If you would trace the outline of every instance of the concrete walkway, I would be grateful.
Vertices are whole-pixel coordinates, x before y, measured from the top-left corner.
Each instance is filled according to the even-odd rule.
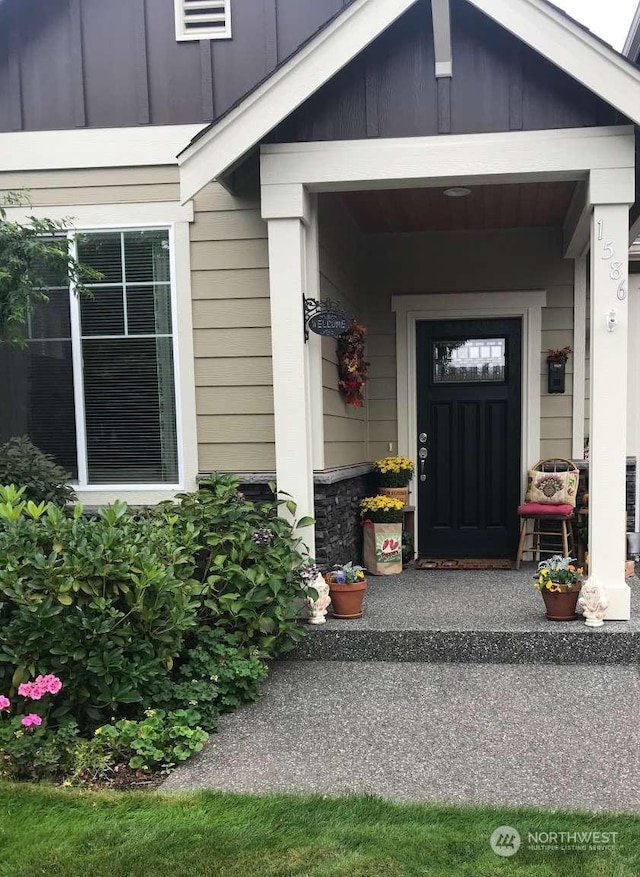
[[[205,788],[254,793],[293,791],[325,794],[370,793],[394,799],[618,810],[640,810],[640,674],[635,667],[622,666],[389,663],[289,661],[275,664],[261,701],[224,718],[205,750],[166,780],[164,790]]]

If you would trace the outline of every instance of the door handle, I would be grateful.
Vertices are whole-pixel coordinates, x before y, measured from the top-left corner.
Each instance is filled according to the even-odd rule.
[[[424,471],[425,465],[426,460],[428,456],[427,448],[421,447],[419,450],[420,472],[420,481],[422,482],[426,481],[426,475]]]

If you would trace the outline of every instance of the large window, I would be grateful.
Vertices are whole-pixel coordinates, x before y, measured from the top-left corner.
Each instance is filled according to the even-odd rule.
[[[83,233],[77,239],[77,258],[102,273],[101,281],[90,285],[91,295],[78,299],[68,286],[48,289],[50,301],[33,310],[27,328],[27,344],[24,350],[0,348],[0,440],[24,434],[71,472],[80,486],[174,484],[179,482],[169,233],[166,229]]]

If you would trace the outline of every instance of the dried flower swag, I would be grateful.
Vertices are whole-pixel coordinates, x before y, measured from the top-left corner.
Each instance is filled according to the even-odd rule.
[[[337,385],[347,404],[359,408],[363,406],[364,398],[364,386],[368,378],[368,371],[369,363],[365,361],[364,356],[366,329],[355,321],[352,321],[344,334],[338,337],[337,342],[338,370],[339,380]]]

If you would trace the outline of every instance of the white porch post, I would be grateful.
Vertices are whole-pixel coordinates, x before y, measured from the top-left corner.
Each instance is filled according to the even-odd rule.
[[[628,620],[630,616],[630,590],[625,581],[626,535],[626,472],[628,353],[628,261],[629,203],[594,203],[591,229],[590,384],[589,563],[589,578],[606,593],[610,606],[605,617],[609,620]],[[620,186],[615,186],[614,192],[620,202]],[[592,192],[601,188],[592,180]]]
[[[294,198],[274,198],[263,190],[262,213],[268,224],[271,330],[274,402],[276,474],[278,490],[290,494],[297,504],[297,517],[314,516],[313,451],[309,371],[309,352],[303,334],[303,299],[307,286],[306,250],[309,238],[309,201],[303,187],[287,187]],[[299,531],[312,557],[315,551],[315,527],[309,527]],[[291,517],[283,507],[282,515]]]

